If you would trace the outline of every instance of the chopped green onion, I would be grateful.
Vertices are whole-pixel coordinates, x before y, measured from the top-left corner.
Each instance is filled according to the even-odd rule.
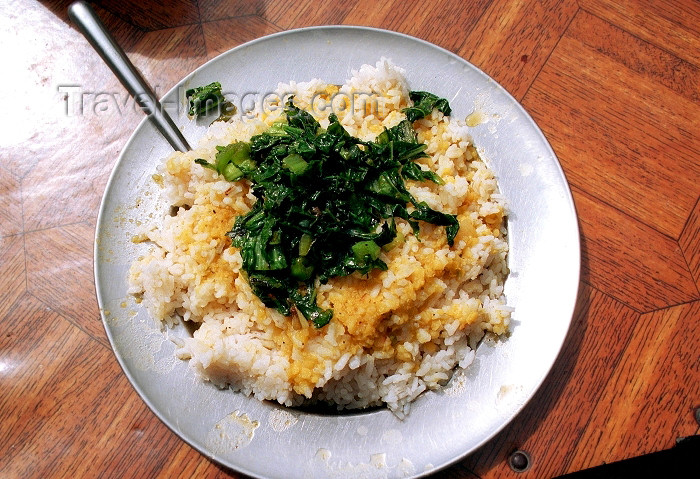
[[[303,257],[309,253],[311,246],[313,242],[313,238],[309,234],[303,233],[300,239],[299,246],[299,255]]]
[[[367,259],[376,260],[379,255],[381,250],[377,243],[371,240],[357,242],[352,245],[352,250],[355,256],[358,261],[363,261]]]
[[[285,128],[286,124],[282,122],[274,122],[268,129],[265,133],[271,136],[276,137],[283,137],[289,135]]]
[[[285,157],[282,161],[283,165],[288,169],[295,175],[300,175],[304,173],[308,168],[308,163],[303,159],[301,155],[297,154],[292,154]]]
[[[227,164],[223,169],[221,173],[224,178],[228,181],[235,181],[243,177],[243,172],[237,167],[233,164]]]
[[[392,240],[392,241],[382,246],[382,250],[386,252],[390,251],[396,247],[404,243],[405,239],[405,238],[404,234],[400,231],[396,231],[396,235]]]
[[[301,281],[305,281],[312,277],[314,269],[312,265],[307,265],[305,259],[302,257],[296,257],[292,262],[290,270],[292,275],[297,279]]]

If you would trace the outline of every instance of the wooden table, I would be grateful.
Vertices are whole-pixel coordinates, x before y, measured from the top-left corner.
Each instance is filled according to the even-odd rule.
[[[163,8],[158,2],[98,1],[97,12],[161,95],[191,70],[231,47],[274,32],[311,25],[348,24],[381,27],[417,36],[454,52],[478,66],[504,86],[530,112],[554,148],[571,185],[579,216],[582,248],[582,271],[578,302],[567,341],[550,377],[515,421],[471,456],[435,476],[445,478],[550,477],[672,447],[677,438],[698,434],[697,410],[700,405],[700,25],[700,3],[695,0],[554,0],[528,1],[490,0],[427,2],[354,0],[333,2],[178,0]],[[242,477],[209,461],[168,430],[140,400],[117,364],[100,321],[93,281],[93,238],[98,207],[108,176],[128,137],[143,117],[107,68],[67,20],[65,1],[6,0],[0,7],[0,54],[3,116],[0,135],[0,478],[146,477]],[[507,464],[507,457],[518,448],[531,455],[530,471],[516,475]],[[66,88],[75,85],[83,95],[83,112],[67,111]]]

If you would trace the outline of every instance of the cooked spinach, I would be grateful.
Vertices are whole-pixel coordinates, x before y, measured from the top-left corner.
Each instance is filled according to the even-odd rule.
[[[443,182],[435,173],[423,169],[415,160],[426,156],[426,145],[419,143],[411,122],[407,119],[380,134],[375,141],[367,142],[351,136],[332,113],[328,127],[323,129],[312,115],[295,106],[291,97],[285,106],[285,116],[263,133],[252,137],[249,143],[238,142],[218,148],[214,165],[198,158],[197,163],[216,171],[231,182],[243,178],[250,181],[256,202],[247,214],[237,217],[228,235],[241,253],[244,272],[253,291],[266,306],[276,309],[285,315],[291,315],[293,306],[318,328],[331,321],[333,311],[321,309],[316,303],[317,286],[333,277],[348,275],[356,271],[364,275],[375,269],[387,270],[387,265],[381,258],[381,250],[397,245],[396,218],[402,218],[410,224],[415,234],[419,234],[419,220],[446,227],[447,242],[452,245],[459,228],[456,216],[433,210],[426,203],[417,201],[406,188],[405,180]]]
[[[227,101],[222,93],[222,85],[218,82],[213,82],[208,85],[189,89],[185,93],[189,107],[188,114],[192,117],[198,117],[207,115],[213,111],[221,108],[220,116],[214,121],[225,121],[230,119],[236,112],[236,107],[231,102]]]
[[[439,97],[431,93],[423,91],[409,91],[409,97],[413,102],[413,106],[407,108],[403,110],[408,120],[412,122],[419,119],[423,118],[431,113],[434,108],[449,116],[451,113],[451,109],[447,100]]]

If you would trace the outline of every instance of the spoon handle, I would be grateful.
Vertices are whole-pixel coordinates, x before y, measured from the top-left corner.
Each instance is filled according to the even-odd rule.
[[[175,149],[183,152],[191,149],[186,140],[170,116],[163,108],[148,84],[107,30],[92,8],[83,1],[78,1],[71,4],[68,9],[68,14],[70,18],[109,67],[129,93],[146,113],[154,125]]]

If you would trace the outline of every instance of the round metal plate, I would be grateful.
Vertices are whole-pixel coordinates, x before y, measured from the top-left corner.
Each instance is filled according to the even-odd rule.
[[[481,344],[474,362],[466,371],[458,371],[444,390],[426,393],[415,402],[408,418],[400,420],[386,409],[338,415],[324,415],[289,409],[217,388],[201,380],[186,362],[174,358],[175,346],[169,337],[189,334],[184,328],[164,332],[127,293],[128,266],[147,247],[130,241],[138,224],[164,215],[169,205],[159,204],[157,187],[151,177],[158,163],[172,150],[147,121],[141,123],[127,144],[107,185],[97,225],[95,256],[96,288],[104,324],[118,361],[137,392],[160,419],[190,445],[215,461],[251,476],[268,478],[361,477],[403,478],[425,476],[460,459],[490,439],[516,416],[547,376],[561,348],[571,320],[579,282],[580,250],[577,221],[571,194],[556,156],[532,119],[504,89],[477,68],[452,53],[415,38],[383,30],[338,26],[300,29],[260,38],[219,56],[193,72],[162,98],[165,105],[177,115],[176,122],[193,145],[206,128],[187,119],[180,101],[183,89],[218,81],[245,102],[276,89],[278,82],[305,81],[316,78],[341,85],[362,63],[374,64],[383,56],[404,70],[411,89],[430,91],[449,100],[456,118],[479,119],[470,131],[477,149],[496,175],[509,208],[510,275],[505,289],[509,305],[515,307],[510,337],[495,344]]]

